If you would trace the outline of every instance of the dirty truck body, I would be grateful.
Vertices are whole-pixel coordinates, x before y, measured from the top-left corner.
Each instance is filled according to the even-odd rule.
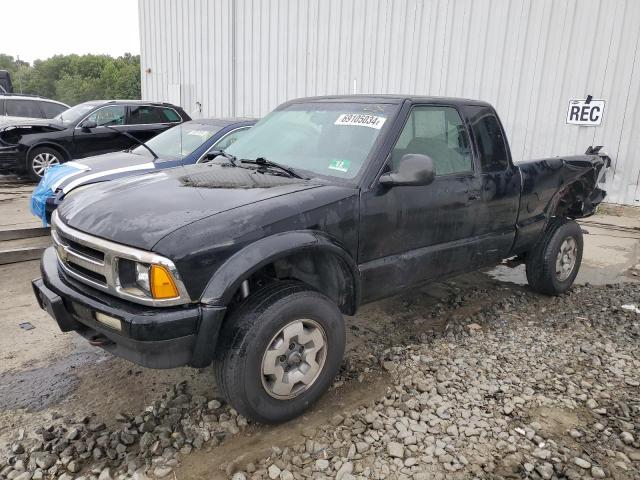
[[[215,365],[218,385],[238,411],[261,422],[279,422],[299,414],[329,387],[341,363],[345,337],[342,315],[354,315],[361,304],[395,294],[413,286],[494,265],[510,257],[526,263],[529,282],[536,291],[557,295],[571,287],[582,256],[582,234],[573,219],[591,215],[605,195],[598,187],[610,159],[591,148],[588,154],[514,164],[503,129],[494,109],[486,103],[461,99],[388,96],[352,96],[299,99],[281,105],[212,162],[96,185],[65,200],[51,221],[54,245],[45,252],[41,263],[42,278],[32,282],[39,302],[56,320],[63,331],[75,331],[106,350],[144,366],[156,368]],[[264,162],[264,158],[289,168],[289,172]]]

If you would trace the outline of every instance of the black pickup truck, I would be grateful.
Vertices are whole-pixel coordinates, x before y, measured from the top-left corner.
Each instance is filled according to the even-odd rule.
[[[360,305],[427,282],[498,264],[506,258],[526,263],[527,278],[533,289],[544,294],[559,295],[571,287],[582,260],[582,231],[573,219],[591,215],[606,193],[598,188],[610,159],[592,147],[584,154],[513,164],[501,121],[489,104],[475,100],[396,96],[339,96],[292,100],[278,107],[224,152],[218,152],[209,162],[96,185],[68,197],[52,218],[53,246],[45,251],[41,265],[42,278],[32,281],[39,304],[53,316],[63,331],[77,331],[93,344],[146,367],[215,366],[218,385],[231,404],[244,415],[261,422],[280,422],[300,414],[329,387],[341,364],[345,343],[344,315],[354,315]]]

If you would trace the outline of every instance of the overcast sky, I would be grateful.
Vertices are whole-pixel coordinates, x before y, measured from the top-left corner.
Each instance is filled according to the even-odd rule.
[[[140,50],[138,18],[138,0],[0,0],[2,4],[0,8],[0,52],[32,63],[36,59],[45,59],[57,54],[108,54],[114,56],[120,56],[126,52],[138,54]]]

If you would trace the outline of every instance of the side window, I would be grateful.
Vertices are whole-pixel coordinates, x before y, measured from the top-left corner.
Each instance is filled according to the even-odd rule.
[[[6,115],[11,116],[38,118],[42,118],[42,113],[38,105],[38,102],[33,100],[23,100],[5,99]]]
[[[235,130],[227,134],[212,146],[210,150],[224,150],[237,140],[243,135],[245,134],[250,127],[243,127]]]
[[[155,107],[142,105],[140,106],[131,106],[129,116],[127,123],[129,125],[134,125],[151,124],[164,123],[165,121],[162,116],[161,109]]]
[[[392,161],[395,170],[405,154],[421,154],[429,156],[433,159],[437,176],[467,172],[471,172],[473,169],[468,136],[461,118],[456,109],[445,106],[419,106],[413,108],[402,132],[392,152]]]
[[[492,172],[506,170],[509,166],[508,153],[503,133],[498,120],[492,110],[485,107],[468,107],[471,114],[471,128],[476,141],[480,156],[482,172]]]
[[[45,118],[49,119],[53,118],[67,109],[64,105],[59,104],[50,102],[40,102],[40,106],[44,114]]]
[[[122,105],[114,105],[101,108],[97,110],[87,117],[87,120],[94,121],[96,122],[97,126],[110,125],[108,126],[119,125],[124,125],[125,115],[125,107]]]
[[[164,123],[179,123],[181,120],[181,118],[175,110],[171,108],[159,108],[161,115],[163,124]]]

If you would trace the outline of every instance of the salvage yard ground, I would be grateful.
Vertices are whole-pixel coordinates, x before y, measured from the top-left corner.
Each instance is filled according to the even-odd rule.
[[[348,318],[348,350],[340,376],[331,391],[307,414],[280,427],[252,425],[218,402],[212,369],[147,370],[101,352],[75,335],[60,333],[53,321],[37,307],[29,281],[38,275],[38,261],[0,265],[0,478],[17,478],[26,469],[55,477],[115,479],[122,470],[141,480],[147,476],[183,479],[236,478],[430,478],[640,478],[640,315],[622,305],[640,304],[640,285],[636,281],[640,234],[640,218],[608,214],[585,219],[585,259],[574,291],[554,299],[531,293],[525,285],[524,269],[503,267],[424,287],[362,308],[356,317]],[[27,212],[29,188],[12,183],[0,189],[0,217],[5,225],[39,226]],[[19,327],[26,321],[36,328],[27,331]],[[54,451],[30,455],[30,451],[48,450]]]

